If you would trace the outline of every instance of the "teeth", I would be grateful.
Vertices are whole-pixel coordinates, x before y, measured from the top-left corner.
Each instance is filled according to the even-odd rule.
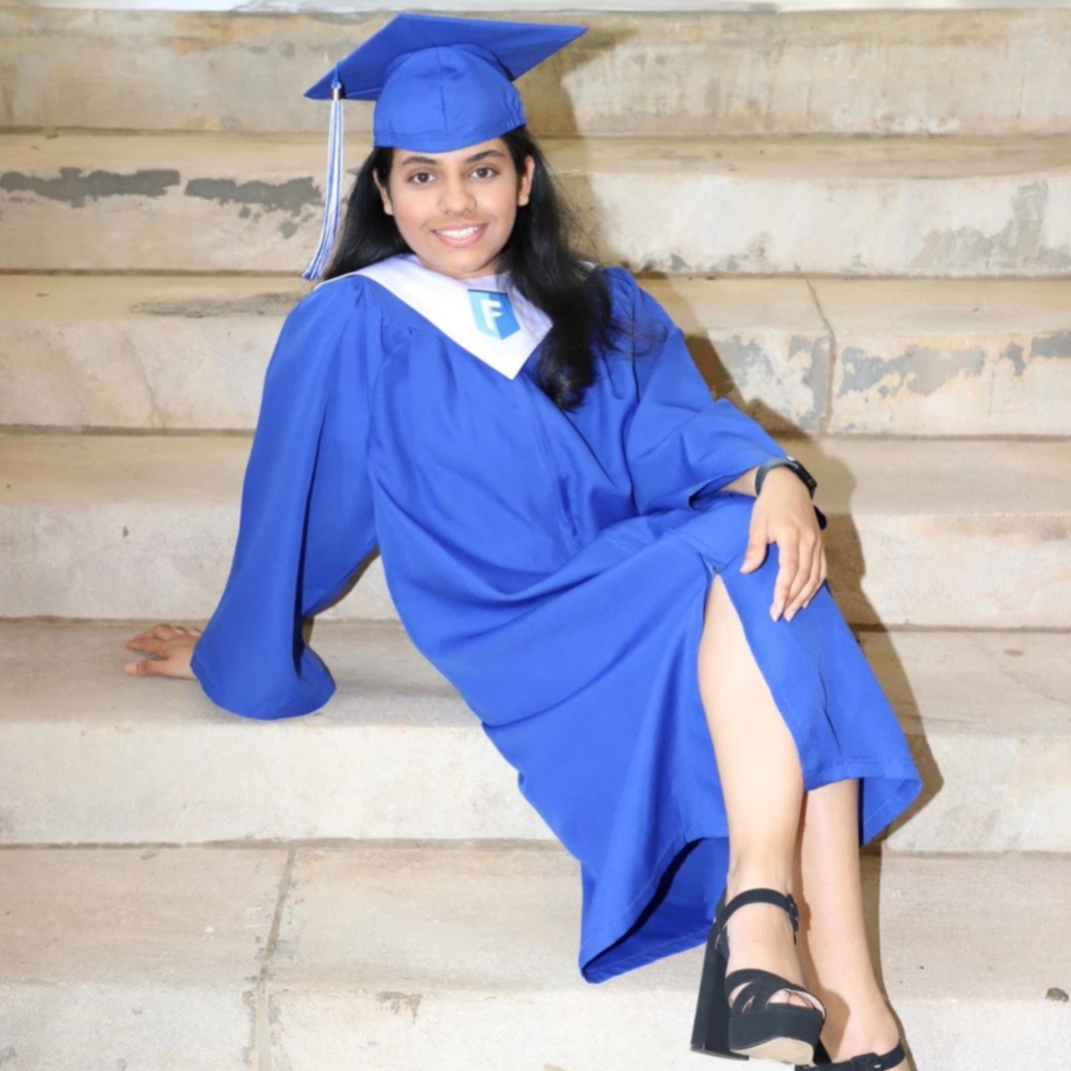
[[[458,230],[441,230],[439,233],[445,236],[456,239],[462,239],[470,237],[480,230],[480,226],[472,226]]]

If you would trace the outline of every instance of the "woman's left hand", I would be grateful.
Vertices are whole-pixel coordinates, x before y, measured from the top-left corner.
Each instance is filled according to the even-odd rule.
[[[790,621],[799,608],[804,608],[827,577],[827,565],[822,535],[809,492],[801,480],[787,467],[777,467],[768,472],[753,508],[747,548],[740,572],[747,573],[761,566],[766,556],[768,543],[777,542],[779,550],[779,571],[776,579],[771,616],[775,622],[784,610],[785,619]]]

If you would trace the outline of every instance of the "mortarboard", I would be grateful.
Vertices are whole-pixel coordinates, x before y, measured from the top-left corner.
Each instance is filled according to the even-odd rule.
[[[581,26],[525,23],[404,13],[395,17],[306,92],[305,97],[331,100],[331,110],[324,220],[318,248],[302,277],[319,278],[334,242],[338,222],[342,177],[342,99],[374,100],[373,137],[375,147],[394,147],[434,153],[451,151],[501,135],[525,122],[522,100],[512,82],[587,31]]]

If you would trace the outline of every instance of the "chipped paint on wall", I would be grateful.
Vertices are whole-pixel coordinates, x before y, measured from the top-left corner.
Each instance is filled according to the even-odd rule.
[[[959,350],[946,347],[935,348],[912,345],[897,357],[890,358],[868,355],[861,347],[848,346],[843,350],[837,395],[841,397],[851,392],[864,392],[878,385],[878,392],[884,399],[905,389],[912,394],[931,395],[962,374],[980,376],[985,363],[985,352],[979,345]]]
[[[309,209],[319,208],[322,202],[322,194],[312,178],[306,177],[275,184],[257,180],[240,183],[230,179],[197,178],[189,181],[184,192],[186,196],[208,200],[214,200],[222,204],[237,204],[270,212],[282,211],[296,217]]]
[[[186,319],[201,319],[243,316],[263,317],[268,316],[281,317],[288,313],[300,297],[297,293],[278,292],[261,294],[230,300],[195,299],[185,300],[146,302],[133,304],[130,309],[132,314],[162,317],[176,317]]]
[[[42,198],[65,203],[74,208],[83,208],[88,201],[95,201],[105,197],[129,196],[158,198],[165,195],[170,188],[181,184],[179,171],[170,169],[142,170],[127,174],[98,170],[85,174],[81,168],[65,167],[59,169],[59,177],[49,178],[17,172],[7,172],[0,176],[0,190],[10,193],[29,193]]]
[[[1018,188],[1012,200],[1012,218],[996,233],[986,233],[976,227],[961,227],[944,230],[931,230],[923,238],[922,247],[909,264],[908,274],[941,272],[956,273],[977,271],[980,264],[991,270],[1020,270],[1028,264],[1033,273],[1062,272],[1071,269],[1071,245],[1056,247],[1046,245],[1042,239],[1049,208],[1049,183],[1042,178]]]

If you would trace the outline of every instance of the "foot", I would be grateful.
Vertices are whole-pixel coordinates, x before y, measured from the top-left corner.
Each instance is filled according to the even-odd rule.
[[[838,1031],[836,1022],[828,1022],[822,1040],[832,1062],[848,1061],[857,1056],[872,1053],[880,1056],[891,1051],[901,1038],[898,1025],[885,1005],[868,1009],[853,1009],[848,1026]],[[908,1062],[903,1060],[888,1071],[911,1071]],[[826,1034],[831,1035],[827,1041]]]
[[[727,974],[742,968],[756,968],[772,972],[806,989],[802,968],[796,952],[791,919],[785,911],[771,904],[753,903],[737,909],[726,924],[729,952]],[[770,998],[770,1003],[786,1003],[806,1008],[813,1008],[813,1004],[802,997],[786,990],[780,990]],[[726,904],[747,888],[765,887],[779,889],[779,885],[752,882],[735,887],[731,884],[726,887]],[[729,1001],[731,1006],[742,986],[738,986],[730,994]]]

